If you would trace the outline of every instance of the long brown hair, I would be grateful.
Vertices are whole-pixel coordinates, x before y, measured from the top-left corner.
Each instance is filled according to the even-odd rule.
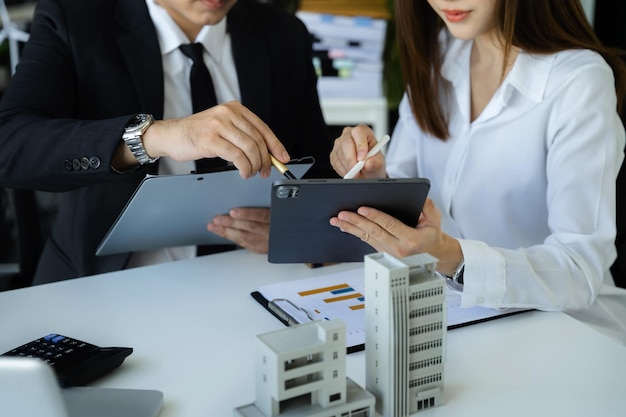
[[[512,47],[517,47],[528,53],[545,54],[571,49],[589,49],[602,55],[613,71],[619,111],[626,92],[626,64],[622,58],[622,51],[602,45],[586,18],[584,11],[579,0],[498,0],[495,8],[494,24],[504,46],[505,57],[504,62],[508,62]],[[438,40],[440,31],[445,25],[426,0],[395,0],[397,33],[402,73],[406,84],[412,110],[417,122],[424,131],[443,140],[449,137],[447,116],[439,98],[442,82],[440,70],[442,62],[442,54]]]

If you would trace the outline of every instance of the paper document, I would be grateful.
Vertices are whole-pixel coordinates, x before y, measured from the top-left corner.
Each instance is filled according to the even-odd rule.
[[[365,310],[364,271],[362,267],[350,270],[316,277],[270,284],[261,287],[251,295],[285,324],[303,323],[307,321],[341,319],[346,323],[347,329],[346,337],[348,353],[364,349],[365,337]],[[521,309],[498,310],[478,307],[470,308],[460,308],[461,294],[447,287],[446,297],[448,330],[527,310]]]

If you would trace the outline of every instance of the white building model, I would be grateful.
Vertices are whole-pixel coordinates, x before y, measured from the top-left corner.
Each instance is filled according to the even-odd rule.
[[[376,410],[384,417],[404,417],[415,414],[420,410],[443,404],[444,369],[446,337],[445,279],[435,272],[437,259],[428,254],[422,254],[399,259],[385,253],[376,253],[365,257],[366,374],[366,389],[376,397]]]
[[[374,417],[375,397],[346,377],[345,365],[346,359],[346,326],[341,319],[326,321],[317,321],[294,326],[257,336],[256,342],[256,397],[254,403],[234,409],[234,417]]]

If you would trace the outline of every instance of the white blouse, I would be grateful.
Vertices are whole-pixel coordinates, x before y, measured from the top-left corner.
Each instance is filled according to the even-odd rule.
[[[452,39],[446,51],[441,73],[451,86],[443,101],[449,114],[450,139],[443,141],[425,134],[414,120],[406,95],[400,104],[399,117],[387,154],[388,174],[392,177],[425,177],[431,180],[430,196],[441,212],[443,230],[460,241],[465,263],[462,307],[481,306],[493,308],[526,307],[548,310],[582,310],[593,303],[603,283],[613,283],[609,268],[615,259],[615,181],[624,156],[625,130],[617,114],[613,72],[601,56],[589,50],[571,50],[549,55],[535,55],[520,53],[511,71],[480,116],[474,122],[470,122],[470,88],[469,67],[471,42]]]

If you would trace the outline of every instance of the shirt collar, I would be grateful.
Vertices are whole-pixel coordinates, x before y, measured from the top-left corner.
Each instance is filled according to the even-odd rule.
[[[527,54],[522,51],[518,56],[515,64],[505,82],[530,99],[536,102],[541,102],[544,98],[547,86],[549,75],[555,58],[555,54]]]
[[[171,17],[168,12],[153,0],[145,0],[152,20],[155,26],[162,54],[166,55],[177,49],[182,44],[189,43],[189,40],[182,30]],[[203,45],[212,58],[219,63],[222,53],[226,31],[226,19],[223,19],[215,25],[207,25],[202,28],[195,41],[203,44]]]
[[[550,72],[555,58],[554,54],[538,55],[528,54],[521,51],[513,67],[502,86],[505,97],[510,97],[511,89],[515,89],[530,99],[536,102],[541,102],[544,97]],[[464,41],[452,38],[447,46],[442,67],[442,77],[456,86],[468,82],[469,63],[472,46],[472,41]]]
[[[196,40],[198,42],[202,43],[212,58],[219,63],[222,55],[223,47],[225,43],[226,32],[227,24],[226,25],[227,18],[225,18],[215,25],[207,25],[203,27]]]

